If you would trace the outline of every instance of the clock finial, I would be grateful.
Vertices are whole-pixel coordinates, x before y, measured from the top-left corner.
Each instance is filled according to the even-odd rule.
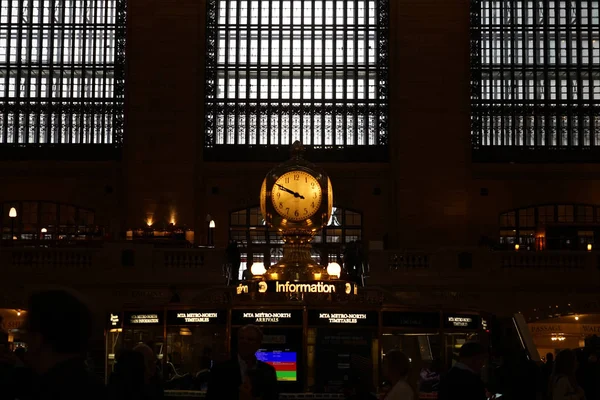
[[[302,158],[303,155],[305,151],[305,148],[300,141],[297,140],[292,144],[291,149],[291,154],[293,158]]]

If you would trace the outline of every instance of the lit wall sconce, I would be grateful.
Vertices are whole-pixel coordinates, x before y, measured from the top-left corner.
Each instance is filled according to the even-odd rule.
[[[41,233],[47,233],[47,228],[41,228]]]
[[[16,240],[16,238],[14,234],[14,220],[16,219],[17,215],[17,211],[15,207],[11,207],[9,211],[9,216],[11,220],[11,236],[12,240]]]
[[[592,250],[592,244],[587,244],[587,250],[590,251]]]
[[[579,320],[579,316],[575,316],[575,320],[578,321]]]
[[[514,248],[516,250],[514,251],[519,251],[520,245],[519,244],[515,244]]]
[[[214,237],[216,225],[214,220],[211,219],[209,222],[208,227],[208,245],[210,246],[214,246]]]

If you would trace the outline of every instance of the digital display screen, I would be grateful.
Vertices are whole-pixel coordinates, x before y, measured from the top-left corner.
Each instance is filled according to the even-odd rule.
[[[278,381],[282,381],[293,382],[297,381],[297,353],[291,351],[273,350],[271,351],[259,350],[256,354],[257,359],[274,367],[275,369]]]

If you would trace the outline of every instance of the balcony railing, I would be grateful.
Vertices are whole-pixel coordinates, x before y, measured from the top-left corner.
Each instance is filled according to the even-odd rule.
[[[222,269],[225,257],[224,249],[204,248],[168,248],[128,242],[105,242],[102,247],[22,247],[16,246],[0,247],[0,272],[7,281],[21,281],[25,283],[32,281],[91,281],[106,284],[132,282],[159,284],[173,283],[190,283],[208,285],[223,285],[225,281]],[[523,281],[539,279],[540,274],[555,276],[557,283],[571,278],[591,282],[600,277],[600,254],[593,251],[540,251],[536,252],[498,251],[478,248],[474,249],[451,249],[431,252],[400,250],[374,251],[368,252],[369,270],[367,284],[380,285],[414,284],[419,285],[452,285],[471,279],[492,282],[496,279],[518,280]]]

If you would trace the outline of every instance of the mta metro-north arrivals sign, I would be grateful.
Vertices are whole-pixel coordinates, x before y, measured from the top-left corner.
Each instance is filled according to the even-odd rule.
[[[246,309],[244,310],[232,310],[232,325],[244,325],[248,324],[261,325],[302,325],[303,321],[303,311],[301,310],[255,309]]]

